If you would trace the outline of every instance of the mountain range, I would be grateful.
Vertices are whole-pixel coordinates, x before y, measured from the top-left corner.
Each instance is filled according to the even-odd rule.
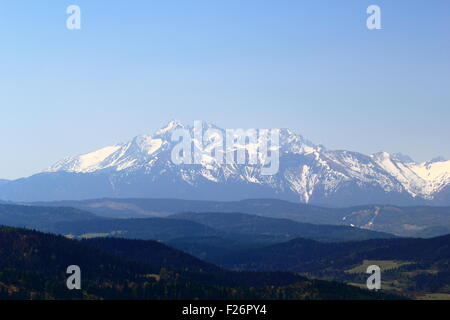
[[[175,165],[171,159],[171,153],[177,142],[172,141],[172,134],[179,129],[186,129],[195,137],[193,127],[185,125],[179,121],[173,121],[152,135],[140,135],[125,143],[116,144],[85,154],[61,160],[42,172],[27,178],[0,182],[0,199],[14,201],[36,201],[77,200],[107,197],[124,198],[174,198],[198,200],[239,200],[253,198],[273,198],[304,203],[329,206],[351,206],[368,204],[419,205],[450,205],[450,162],[440,158],[424,163],[416,163],[407,156],[382,152],[370,155],[344,150],[329,150],[323,146],[317,145],[288,129],[280,129],[279,159],[279,171],[273,175],[262,175],[257,164],[242,164],[218,163],[204,148],[200,148],[200,163]],[[247,156],[261,148],[259,139],[255,144],[237,145],[223,152],[233,154],[239,149],[245,149]],[[202,130],[214,129],[226,133],[223,129],[208,123],[202,123]],[[204,145],[208,142],[194,140],[194,145]]]

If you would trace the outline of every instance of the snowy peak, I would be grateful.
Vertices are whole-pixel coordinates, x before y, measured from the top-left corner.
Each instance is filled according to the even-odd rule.
[[[206,122],[198,122],[191,126],[184,125],[180,120],[172,120],[165,126],[155,132],[154,135],[141,135],[134,138],[126,143],[105,147],[96,151],[64,159],[58,162],[44,172],[54,172],[61,171],[77,173],[90,173],[106,169],[114,171],[118,171],[144,168],[152,165],[159,159],[158,154],[165,153],[163,158],[168,159],[173,146],[172,135],[177,129],[183,129],[187,130],[193,139],[194,149],[201,154],[201,163],[209,167],[218,164],[209,156],[210,149],[215,147],[211,142],[211,137],[206,137],[204,133],[218,131],[226,138],[227,134],[225,130],[213,124]],[[280,129],[280,139],[281,151],[286,154],[309,154],[315,152],[316,146],[311,142],[305,139],[301,136],[288,129]],[[259,139],[255,144],[235,145],[233,149],[229,149],[225,148],[225,152],[234,152],[240,148],[244,148],[249,155],[253,155],[258,149],[263,140]],[[228,165],[226,176],[237,174],[236,169],[232,169],[233,173],[227,172],[231,169]]]
[[[430,196],[437,192],[441,190],[446,186],[450,184],[450,161],[439,161],[437,162],[428,162],[420,164],[413,165],[410,167],[412,171],[424,181],[427,183],[423,191],[426,195]]]
[[[164,135],[168,133],[170,133],[176,130],[177,129],[183,128],[185,127],[181,121],[177,120],[171,120],[167,125],[155,132],[155,135],[158,136]]]
[[[274,195],[292,194],[302,202],[319,202],[324,203],[330,198],[349,197],[349,204],[355,197],[366,202],[378,202],[367,190],[373,190],[374,194],[385,194],[390,199],[411,199],[432,200],[434,195],[450,185],[450,162],[441,159],[419,164],[406,155],[382,152],[368,156],[360,153],[343,150],[329,150],[307,140],[302,136],[288,129],[279,129],[280,155],[279,170],[276,174],[268,176],[261,175],[260,166],[253,164],[225,164],[211,156],[211,150],[215,150],[217,141],[206,136],[206,132],[219,132],[226,139],[228,131],[206,122],[197,122],[192,126],[188,126],[177,120],[173,120],[152,135],[140,135],[126,143],[109,146],[96,151],[65,159],[50,167],[46,172],[103,173],[113,176],[115,182],[125,179],[131,174],[139,174],[141,179],[152,181],[156,179],[165,179],[175,186],[179,183],[188,185],[194,188],[207,182],[225,186],[230,186],[243,184],[250,188],[255,186],[273,191]],[[193,152],[198,152],[199,160],[195,165],[175,165],[171,160],[171,153],[176,143],[172,141],[172,134],[179,129],[186,129],[192,137]],[[263,143],[259,138],[250,143],[227,145],[223,148],[224,158],[228,154],[244,149],[248,157],[254,156]]]
[[[404,158],[407,162],[400,161],[398,157],[385,152],[381,152],[372,156],[376,163],[398,180],[405,188],[409,193],[415,197],[418,196],[428,199],[432,199],[434,194],[450,183],[450,161],[438,161],[442,159],[439,159],[433,162],[417,163]]]
[[[141,167],[150,161],[152,157],[156,155],[163,147],[168,145],[170,141],[170,136],[172,132],[178,128],[184,127],[180,121],[173,120],[166,126],[157,131],[154,137],[147,135],[140,135],[134,138],[129,142],[103,148],[96,151],[74,157],[70,157],[58,162],[44,172],[56,172],[61,171],[77,173],[90,173],[106,169],[120,171],[134,167]]]
[[[313,143],[309,141],[302,136],[296,133],[289,129],[280,129],[280,139],[281,151],[287,153],[312,153],[319,148]]]
[[[107,162],[107,159],[121,148],[120,144],[115,146],[109,146],[90,153],[84,154],[76,157],[68,158],[62,160],[58,162],[46,170],[46,172],[55,172],[59,171],[72,172],[93,172],[101,169],[104,167],[103,163]]]
[[[151,155],[158,151],[164,143],[165,142],[161,139],[151,137],[153,136],[146,135],[142,135],[133,139],[132,144],[132,146],[136,146],[137,152],[142,153],[146,155]]]
[[[397,160],[398,158],[386,152],[381,152],[371,156],[377,164],[387,172],[401,183],[408,193],[410,193],[413,197],[422,196],[426,196],[426,193],[424,191],[426,184],[414,171],[411,167],[415,165],[414,163],[404,163]]]

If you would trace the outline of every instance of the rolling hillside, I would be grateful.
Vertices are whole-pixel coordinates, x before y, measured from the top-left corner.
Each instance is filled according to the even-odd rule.
[[[415,206],[409,207],[403,207],[388,205],[379,205],[373,204],[355,207],[339,208],[329,208],[272,199],[253,199],[238,201],[223,202],[217,201],[200,201],[173,199],[94,199],[90,200],[38,203],[34,205],[72,207],[94,213],[100,216],[112,218],[139,217],[166,217],[172,214],[191,212],[202,213],[213,212],[242,213],[274,218],[282,218],[304,223],[352,226],[369,230],[388,233],[406,237],[434,237],[450,233],[450,207]]]
[[[179,238],[199,238],[214,237],[231,240],[238,240],[242,243],[273,243],[286,241],[298,237],[330,242],[393,237],[393,235],[345,226],[317,225],[301,223],[285,219],[268,218],[259,216],[235,213],[221,213],[185,214],[175,215],[165,218],[141,218],[115,219],[98,217],[84,210],[65,207],[55,207],[4,205],[0,205],[0,224],[19,227],[24,227],[76,237],[85,238],[112,236],[133,239],[169,241]]]
[[[299,237],[320,241],[331,242],[351,241],[384,238],[392,238],[396,236],[385,233],[344,226],[322,225],[317,225],[306,223],[301,223],[286,219],[278,219],[238,213],[222,213],[210,212],[208,213],[184,213],[172,215],[171,218],[186,220],[196,222],[227,233],[232,233],[257,236],[266,236],[277,237],[281,240]]]
[[[108,240],[79,242],[59,236],[21,229],[0,226],[0,299],[186,299],[278,299],[282,297],[286,299],[378,299],[395,297],[356,288],[342,284],[323,281],[312,281],[296,275],[282,272],[268,273],[229,272],[225,274],[208,265],[168,247],[127,240]],[[67,291],[65,283],[68,276],[65,272],[67,267],[74,264],[80,266],[82,273],[82,290]],[[134,253],[144,247],[147,257],[138,256]],[[175,270],[190,270],[193,272],[181,272]],[[222,283],[228,279],[231,285]],[[232,283],[242,283],[238,287]]]
[[[450,296],[450,235],[428,239],[378,239],[355,242],[333,243],[324,243],[300,238],[283,243],[250,250],[243,248],[240,252],[236,251],[231,254],[222,256],[219,261],[223,266],[238,270],[249,270],[282,271],[297,272],[307,276],[324,279],[331,279],[352,283],[363,283],[366,278],[365,267],[371,264],[381,265],[385,289],[417,297],[436,293]]]

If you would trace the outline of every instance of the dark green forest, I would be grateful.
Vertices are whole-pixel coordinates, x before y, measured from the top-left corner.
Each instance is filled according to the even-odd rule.
[[[287,272],[231,272],[200,261],[179,251],[153,241],[142,241],[119,239],[107,239],[83,241],[73,240],[64,237],[29,230],[6,227],[0,227],[0,299],[199,299],[395,299],[395,296],[376,293],[335,282],[312,280]],[[74,264],[80,266],[82,273],[82,290],[68,290],[65,282],[67,278],[66,267]],[[137,253],[143,249],[142,254]]]
[[[116,219],[97,216],[81,208],[0,204],[0,224],[11,226],[1,228],[0,241],[0,291],[3,299],[374,299],[406,298],[417,299],[450,298],[450,235],[424,239],[416,238],[403,238],[386,233],[345,226],[312,224],[283,219],[229,212],[180,213],[163,218],[128,218]],[[378,293],[365,290],[366,268],[372,263],[382,268],[382,291]],[[81,291],[68,291],[65,282],[67,278],[66,269],[70,265],[79,265],[82,270],[83,287]],[[419,207],[410,209],[410,214],[419,214]],[[250,207],[257,205],[254,199]],[[291,210],[295,207],[282,207]]]

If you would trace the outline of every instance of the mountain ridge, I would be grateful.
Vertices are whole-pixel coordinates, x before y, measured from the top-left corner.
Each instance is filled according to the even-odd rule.
[[[175,120],[152,135],[140,135],[125,143],[108,146],[92,152],[61,160],[42,172],[32,176],[0,184],[0,198],[5,200],[24,201],[77,200],[106,197],[126,197],[183,198],[193,200],[239,200],[247,198],[272,198],[328,206],[348,206],[372,203],[403,205],[450,205],[450,162],[443,159],[419,164],[412,162],[405,156],[383,152],[372,155],[343,150],[329,150],[310,141],[288,129],[280,129],[279,160],[279,170],[275,175],[263,176],[257,164],[242,164],[218,163],[216,159],[211,157],[212,140],[203,137],[201,142],[195,136],[194,128]],[[171,153],[177,142],[172,141],[172,133],[181,128],[193,136],[194,152],[199,152],[199,163],[177,165],[172,162]],[[224,155],[241,150],[249,157],[262,147],[258,139],[255,144],[234,145],[224,149]],[[211,129],[225,134],[225,130],[204,121],[201,125],[202,134]]]
[[[250,199],[238,201],[207,201],[172,199],[123,199],[103,198],[80,201],[66,201],[26,203],[28,205],[43,207],[71,207],[92,213],[98,216],[108,218],[137,218],[168,217],[174,214],[190,212],[201,213],[238,213],[278,219],[287,219],[302,223],[307,223],[319,225],[341,225],[388,233],[404,237],[431,237],[450,234],[450,207],[426,206],[410,206],[406,207],[387,205],[366,205],[338,208],[324,207],[275,199]]]
[[[184,214],[172,215],[165,218],[157,217],[118,219],[97,216],[86,210],[68,207],[42,206],[4,205],[0,204],[0,225],[6,225],[12,227],[24,227],[41,231],[64,235],[74,238],[117,237],[132,239],[167,241],[176,240],[180,238],[213,238],[232,239],[248,243],[275,243],[301,236],[322,241],[339,241],[359,240],[377,238],[392,238],[394,235],[340,225],[318,225],[302,223],[284,219],[278,219],[238,213],[212,213]]]

